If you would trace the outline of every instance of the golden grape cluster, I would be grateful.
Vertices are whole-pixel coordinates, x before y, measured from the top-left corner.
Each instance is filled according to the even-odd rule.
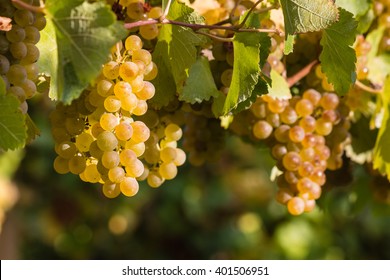
[[[40,52],[36,45],[40,39],[40,31],[46,26],[46,20],[43,14],[38,14],[23,8],[17,5],[12,4],[10,0],[3,0],[0,9],[0,16],[12,19],[12,26],[10,30],[6,31],[0,31],[0,74],[5,84],[7,93],[16,96],[20,102],[20,109],[26,115],[28,108],[27,100],[33,97],[37,92],[37,88],[36,84],[39,72],[37,62],[40,55]],[[27,2],[33,5],[33,0]]]
[[[113,49],[111,60],[103,65],[101,74],[92,86],[85,90],[81,97],[69,105],[58,104],[56,110],[51,114],[52,130],[53,137],[57,143],[55,149],[58,155],[54,162],[54,167],[57,172],[63,174],[70,172],[79,175],[83,181],[103,184],[103,194],[110,198],[116,197],[121,193],[127,196],[134,196],[138,191],[139,187],[138,180],[152,176],[153,172],[149,172],[149,167],[146,170],[141,158],[148,153],[146,144],[151,134],[149,127],[141,120],[136,118],[145,115],[148,111],[147,101],[155,95],[155,89],[151,81],[157,74],[157,67],[152,61],[151,53],[144,49],[142,40],[137,35],[130,35],[125,41],[124,46],[119,42]],[[175,127],[167,126],[167,138],[173,141],[177,139]],[[160,170],[166,178],[165,172],[167,168],[162,164]],[[166,160],[164,162],[172,163]]]
[[[326,92],[322,94],[312,88],[304,92],[302,96],[295,96],[289,100],[278,99],[266,95],[259,97],[249,110],[239,114],[230,128],[239,135],[248,137],[254,141],[264,140],[270,148],[273,158],[277,161],[276,165],[281,172],[277,179],[279,189],[277,193],[277,201],[287,205],[288,210],[291,214],[296,215],[311,211],[316,205],[315,201],[321,196],[322,188],[326,181],[325,170],[329,169],[333,170],[341,167],[344,149],[349,140],[349,135],[348,131],[350,124],[348,117],[349,111],[345,105],[336,94]]]

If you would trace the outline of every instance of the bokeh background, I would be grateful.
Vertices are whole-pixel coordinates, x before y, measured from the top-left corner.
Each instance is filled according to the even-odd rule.
[[[235,137],[228,137],[226,147],[219,161],[202,167],[193,167],[188,164],[180,168],[178,177],[157,189],[152,189],[145,184],[141,184],[140,192],[133,198],[120,197],[111,200],[104,197],[99,186],[82,182],[77,176],[55,174],[52,165],[55,155],[47,116],[52,109],[52,102],[39,96],[30,107],[30,111],[42,134],[24,150],[0,155],[0,173],[5,179],[0,181],[0,205],[6,210],[0,236],[0,259],[7,259],[386,259],[390,258],[390,187],[388,181],[371,172],[369,167],[346,161],[342,170],[328,174],[328,181],[316,210],[311,213],[296,217],[289,215],[284,207],[275,201],[276,184],[269,179],[274,164],[266,148],[252,146]]]

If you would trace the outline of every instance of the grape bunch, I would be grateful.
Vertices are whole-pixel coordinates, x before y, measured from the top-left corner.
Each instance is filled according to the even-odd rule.
[[[58,155],[54,161],[54,168],[58,173],[63,174],[70,172],[78,175],[83,181],[103,184],[103,194],[110,198],[116,197],[121,193],[127,196],[133,196],[138,192],[139,186],[137,179],[145,175],[145,168],[140,158],[144,154],[146,147],[145,142],[150,138],[150,131],[147,125],[136,118],[145,114],[148,110],[147,100],[151,99],[155,93],[155,89],[151,81],[157,74],[157,67],[152,61],[150,52],[142,48],[143,44],[141,39],[135,35],[130,35],[125,41],[124,46],[120,42],[114,47],[110,61],[103,65],[101,74],[97,79],[94,85],[85,90],[80,98],[67,105],[59,103],[51,115],[52,133],[56,143],[55,150]]]
[[[8,31],[0,31],[0,74],[6,86],[7,94],[13,94],[20,102],[20,109],[26,115],[28,108],[27,100],[33,97],[37,92],[36,84],[39,72],[37,62],[39,58],[40,54],[39,50],[36,45],[40,39],[40,31],[46,26],[46,20],[43,14],[38,14],[23,8],[17,5],[13,5],[10,0],[3,0],[0,9],[0,16],[12,19],[12,28]],[[28,4],[35,4],[31,1],[24,1]]]
[[[240,114],[231,126],[232,130],[242,136],[246,136],[253,140],[263,140],[270,147],[273,158],[277,161],[276,166],[282,172],[277,178],[277,183],[279,187],[276,198],[278,202],[286,205],[289,212],[294,215],[298,215],[304,212],[310,212],[316,205],[315,201],[321,196],[322,188],[326,181],[325,170],[330,169],[334,170],[341,167],[344,149],[350,138],[348,131],[350,125],[348,117],[349,111],[347,106],[343,104],[335,93],[320,93],[313,89],[308,89],[300,96],[295,96],[289,100],[278,99],[266,95],[259,97],[250,109]],[[243,122],[249,124],[243,126]]]

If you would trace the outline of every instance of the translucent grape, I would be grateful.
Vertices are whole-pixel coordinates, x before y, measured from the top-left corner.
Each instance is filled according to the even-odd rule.
[[[108,198],[114,198],[118,196],[121,192],[119,185],[120,184],[117,184],[108,182],[104,184],[103,183],[102,190],[103,194]]]
[[[85,170],[86,166],[86,162],[84,156],[78,155],[76,155],[71,158],[70,158],[68,163],[69,169],[70,172],[74,174],[79,174],[83,172]]]
[[[287,204],[287,208],[290,214],[295,215],[299,215],[303,213],[305,209],[305,203],[303,199],[299,197],[293,197],[293,198],[289,200]]]
[[[102,154],[101,161],[104,167],[108,169],[111,169],[118,166],[120,161],[120,157],[116,151],[107,151]]]
[[[134,121],[136,122],[131,123],[131,125],[133,128],[133,135],[131,139],[136,143],[143,142],[144,142],[148,139],[150,135],[150,131],[149,129],[143,122],[139,121]]]
[[[126,166],[126,172],[128,176],[136,178],[142,175],[144,171],[144,166],[142,162],[138,159],[135,159],[132,163]]]
[[[139,190],[139,185],[136,179],[131,177],[125,177],[120,184],[120,191],[126,196],[131,197],[137,194]]]
[[[161,186],[164,182],[165,180],[158,172],[154,171],[150,171],[148,176],[147,178],[147,182],[149,186],[153,188],[157,188]]]
[[[299,168],[301,163],[301,159],[300,155],[296,152],[290,151],[292,152],[288,152],[283,158],[283,164],[286,169],[292,171],[297,171]]]
[[[101,178],[100,173],[97,168],[97,165],[95,164],[91,164],[87,166],[86,167],[83,173],[86,180],[91,183],[95,183],[99,182]]]
[[[68,159],[66,159],[60,156],[57,156],[54,161],[53,166],[55,171],[59,174],[65,174],[69,172],[69,166]]]
[[[159,30],[157,24],[150,24],[148,25],[140,26],[139,32],[142,37],[147,40],[151,40],[155,39],[158,35],[159,34]]]
[[[98,137],[97,138],[97,145],[101,151],[113,151],[118,145],[118,141],[116,137],[112,132],[108,131],[103,131],[105,132],[100,133]]]
[[[258,139],[264,139],[268,138],[271,134],[273,130],[273,128],[268,122],[261,120],[255,123],[253,127],[253,132],[254,136]]]
[[[143,45],[142,41],[138,36],[134,35],[131,35],[127,37],[125,41],[125,48],[128,50],[132,51],[141,49]]]
[[[110,169],[109,168],[108,177],[111,182],[117,183],[121,183],[122,181],[125,177],[125,172],[123,168],[118,166]]]
[[[167,139],[171,140],[176,141],[180,140],[183,134],[182,129],[176,124],[172,123],[167,125],[164,131],[164,133]]]
[[[159,174],[160,172],[161,177],[167,180],[170,180],[176,177],[178,171],[176,165],[172,162],[166,163],[168,162],[165,162],[161,164],[158,170]]]
[[[77,136],[76,141],[75,143],[78,150],[82,152],[86,152],[89,151],[91,143],[95,140],[94,139],[92,135],[84,132]]]

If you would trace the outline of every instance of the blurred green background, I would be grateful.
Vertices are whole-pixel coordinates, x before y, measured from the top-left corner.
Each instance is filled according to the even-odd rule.
[[[193,167],[188,164],[180,168],[178,177],[157,189],[152,189],[145,184],[141,184],[140,192],[133,198],[120,197],[111,200],[103,197],[99,186],[83,183],[77,176],[56,174],[51,166],[55,156],[47,117],[52,108],[51,101],[37,98],[28,110],[41,130],[41,136],[28,146],[24,151],[2,155],[0,159],[0,173],[13,174],[12,180],[18,192],[16,204],[7,212],[0,236],[0,259],[386,259],[390,258],[390,231],[389,182],[369,172],[369,168],[348,162],[342,170],[328,174],[328,183],[315,211],[298,217],[290,216],[284,207],[273,200],[277,185],[269,180],[273,163],[266,149],[252,146],[235,137],[230,137],[227,141],[225,150],[219,162],[201,167]],[[5,191],[1,191],[0,196],[11,195]]]

